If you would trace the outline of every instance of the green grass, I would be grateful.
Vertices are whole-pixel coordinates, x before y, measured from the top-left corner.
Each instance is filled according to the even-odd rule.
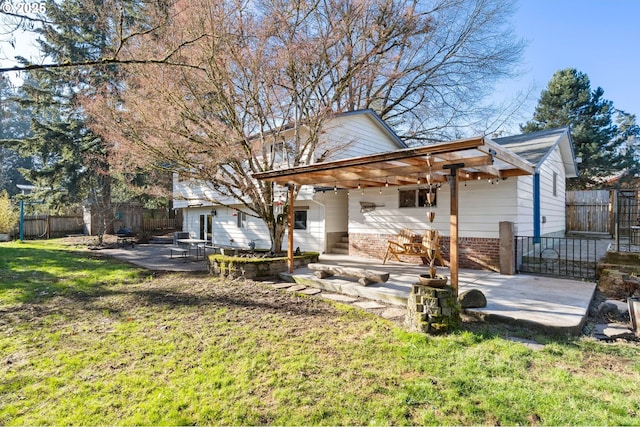
[[[114,284],[128,283],[139,280],[142,270],[129,267],[125,264],[112,260],[107,261],[89,250],[82,255],[72,255],[73,248],[54,240],[46,242],[32,242],[20,243],[16,242],[0,244],[0,306],[22,302],[32,302],[36,300],[43,300],[70,292],[99,292]]]
[[[241,425],[391,425],[533,424],[550,425],[640,425],[640,348],[631,344],[603,344],[585,338],[561,339],[536,336],[546,346],[537,352],[503,337],[514,330],[466,325],[463,330],[439,338],[405,332],[394,324],[354,308],[273,289],[260,283],[223,281],[206,275],[169,274],[156,276],[87,251],[75,252],[59,243],[0,244],[0,425],[184,425],[188,424]],[[528,337],[528,331],[514,331]]]

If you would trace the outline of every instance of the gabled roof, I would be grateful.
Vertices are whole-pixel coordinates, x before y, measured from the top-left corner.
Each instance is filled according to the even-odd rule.
[[[374,110],[370,109],[365,109],[361,110],[357,110],[338,114],[336,117],[347,117],[353,115],[358,115],[360,114],[365,115],[377,126],[393,140],[399,147],[404,148],[408,148],[408,146],[388,125]]]
[[[373,109],[362,109],[361,110],[357,110],[332,114],[327,117],[328,122],[334,119],[351,116],[362,115],[366,117],[388,137],[392,141],[400,148],[408,148],[408,146],[389,126]],[[276,129],[264,133],[264,135],[270,135],[279,132],[284,132],[293,130],[295,126],[294,122],[289,122]],[[259,139],[259,134],[252,135],[250,139]]]
[[[535,132],[493,139],[494,142],[534,164],[537,170],[556,147],[559,147],[567,178],[576,177],[578,173],[577,165],[575,159],[569,126],[560,128],[548,129]]]

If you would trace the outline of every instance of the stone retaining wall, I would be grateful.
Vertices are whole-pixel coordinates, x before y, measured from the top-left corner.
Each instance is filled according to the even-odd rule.
[[[231,278],[243,277],[247,279],[260,280],[276,277],[281,273],[288,271],[288,262],[287,258],[246,258],[213,254],[208,256],[208,267],[210,274]],[[294,257],[294,269],[300,268],[304,267],[310,263],[318,262],[319,253],[309,253]]]

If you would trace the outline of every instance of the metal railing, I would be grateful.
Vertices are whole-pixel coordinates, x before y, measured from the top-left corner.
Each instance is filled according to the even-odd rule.
[[[640,192],[637,190],[618,190],[616,194],[616,209],[615,234],[616,252],[640,252]]]
[[[597,239],[579,238],[515,236],[516,258],[516,272],[521,273],[528,273],[588,280],[595,280],[597,276]]]

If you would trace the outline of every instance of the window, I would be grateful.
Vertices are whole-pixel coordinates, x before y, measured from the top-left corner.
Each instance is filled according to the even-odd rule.
[[[243,212],[238,211],[237,214],[237,227],[240,228],[246,228],[247,224],[247,218],[245,213]]]
[[[306,230],[307,228],[307,211],[305,210],[298,210],[294,211],[294,229],[302,230]]]
[[[399,191],[399,206],[400,208],[437,206],[437,190],[436,186],[431,188],[420,189],[402,190]],[[428,203],[431,197],[433,203]]]
[[[555,171],[553,174],[553,195],[553,196],[557,196],[557,187],[558,175]]]
[[[399,193],[400,198],[399,201],[399,207],[401,208],[412,207],[416,207],[416,190],[400,190]]]

